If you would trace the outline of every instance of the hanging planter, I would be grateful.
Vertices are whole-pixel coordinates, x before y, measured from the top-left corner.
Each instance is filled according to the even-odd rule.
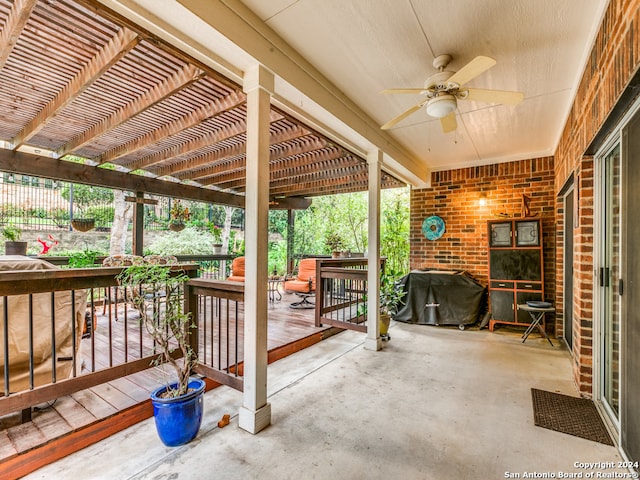
[[[182,231],[185,227],[186,226],[184,222],[174,220],[169,223],[169,229],[176,232]]]
[[[173,231],[178,232],[184,229],[186,225],[185,222],[190,219],[190,213],[188,207],[183,207],[180,200],[176,200],[170,210],[170,214],[169,229]]]
[[[82,232],[87,232],[91,230],[95,227],[95,219],[85,218],[79,218],[71,220],[71,224],[74,230]]]

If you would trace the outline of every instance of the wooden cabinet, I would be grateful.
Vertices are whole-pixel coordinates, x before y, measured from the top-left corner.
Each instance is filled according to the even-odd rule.
[[[540,218],[516,218],[488,222],[489,260],[489,290],[492,318],[488,324],[491,332],[496,324],[505,324],[529,326],[530,318],[527,312],[517,310],[517,304],[525,303],[529,300],[544,300],[544,276],[542,234]]]

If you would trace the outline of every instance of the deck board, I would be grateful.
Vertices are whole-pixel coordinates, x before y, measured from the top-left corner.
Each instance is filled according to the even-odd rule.
[[[15,458],[16,453],[42,448],[44,456],[50,447],[54,452],[57,439],[63,440],[65,434],[82,435],[82,429],[96,429],[96,421],[110,422],[117,426],[119,415],[123,414],[141,420],[140,413],[132,414],[132,408],[139,412],[145,411],[144,403],[148,401],[150,392],[163,383],[167,377],[160,367],[153,367],[146,370],[58,399],[51,408],[33,412],[33,421],[17,426],[14,418],[0,418],[0,464],[4,459]],[[283,357],[320,340],[329,327],[314,327],[314,309],[305,310],[289,309],[288,305],[298,299],[294,294],[283,294],[281,301],[268,302],[268,340],[269,358],[274,359]],[[118,310],[118,321],[113,314],[110,321],[108,308],[105,316],[100,315],[102,308],[97,309],[97,331],[93,338],[96,346],[96,370],[109,364],[108,355],[97,351],[108,344],[109,330],[114,341],[112,353],[113,363],[118,364],[125,356],[123,339],[125,330],[124,313],[122,307]],[[130,358],[137,358],[140,333],[138,321],[129,307],[126,329],[129,338],[127,342]],[[92,339],[83,339],[80,352],[83,368],[79,374],[88,373],[91,369],[90,347]],[[143,340],[144,352],[150,352],[151,344]],[[239,342],[241,347],[243,343],[241,335]],[[109,429],[109,423],[103,427]]]
[[[32,422],[40,431],[47,440],[55,439],[63,433],[67,433],[73,429],[54,408],[49,407],[39,411],[34,412],[32,415]]]
[[[7,431],[10,441],[14,446],[17,452],[23,452],[32,448],[36,445],[45,443],[47,439],[44,435],[32,422],[10,427]],[[66,428],[63,421],[60,426],[62,434]]]
[[[18,453],[11,440],[10,436],[6,430],[2,430],[0,433],[0,459],[8,458]]]
[[[78,428],[95,421],[96,417],[94,416],[79,403],[70,396],[65,396],[57,399],[56,403],[52,407],[57,411],[67,424],[68,423],[72,428]]]
[[[95,418],[105,418],[118,412],[118,409],[102,398],[90,390],[84,390],[72,394],[71,397],[91,413]]]

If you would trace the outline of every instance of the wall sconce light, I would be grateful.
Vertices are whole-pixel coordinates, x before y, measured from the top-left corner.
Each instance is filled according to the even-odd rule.
[[[485,193],[483,191],[480,195],[479,200],[479,204],[482,208],[483,207],[487,205],[487,198]]]

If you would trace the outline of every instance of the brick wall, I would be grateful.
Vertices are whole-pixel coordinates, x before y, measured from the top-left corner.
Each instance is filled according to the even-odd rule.
[[[545,270],[545,292],[547,298],[555,298],[555,220],[554,161],[553,156],[535,159],[431,173],[431,188],[413,190],[411,196],[410,265],[412,269],[427,268],[466,270],[483,284],[487,285],[488,274],[487,235],[487,221],[498,218],[503,213],[511,217],[521,217],[523,193],[531,198],[531,214],[542,217]],[[439,215],[445,222],[446,230],[442,237],[435,241],[427,240],[421,232],[422,221],[430,215]],[[486,197],[487,206],[479,206],[480,196]]]
[[[586,396],[592,395],[593,379],[593,292],[594,245],[599,242],[594,236],[593,159],[584,156],[588,147],[600,131],[628,84],[640,66],[640,0],[611,0],[598,33],[557,148],[555,158],[555,189],[558,193],[572,175],[579,180],[576,192],[579,198],[579,227],[574,230],[574,265],[573,318],[575,334],[573,347],[575,380],[581,393]],[[563,279],[562,250],[561,243],[556,266],[558,285],[557,305],[562,306]],[[562,203],[557,203],[557,224],[562,225],[564,221]]]

